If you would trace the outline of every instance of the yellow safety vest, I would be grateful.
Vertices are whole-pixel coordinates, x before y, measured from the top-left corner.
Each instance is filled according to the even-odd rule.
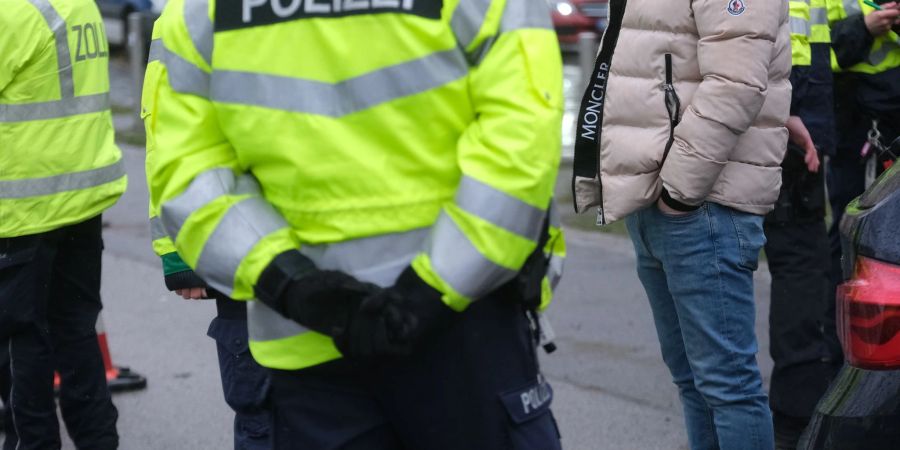
[[[810,0],[810,10],[809,14],[810,20],[810,33],[809,42],[812,44],[827,43],[831,43],[830,28],[828,20],[828,9],[827,0]]]
[[[865,61],[848,68],[840,67],[834,54],[832,54],[832,67],[835,72],[845,71],[869,74],[876,74],[900,67],[900,35],[893,31],[876,38]],[[828,0],[828,18],[830,23],[845,19],[851,16],[859,14],[866,15],[876,10],[861,0]]]
[[[93,0],[13,0],[4,2],[0,12],[0,237],[12,237],[40,233],[83,221],[99,214],[114,203],[124,191],[127,183],[119,149],[114,142],[114,133],[109,105],[108,48],[102,19]]]
[[[810,15],[810,5],[809,0],[790,0],[789,3],[791,38],[792,66],[810,66],[812,55],[809,41],[811,32]]]
[[[156,24],[143,97],[143,114],[148,133],[147,171],[157,252],[174,251],[211,286],[236,299],[252,299],[259,274],[281,252],[298,248],[321,268],[342,270],[362,280],[388,286],[409,263],[422,279],[443,293],[447,306],[460,311],[514,277],[537,244],[550,203],[559,161],[562,106],[562,76],[560,52],[545,0],[386,0],[378,2],[219,2],[213,0],[172,0]],[[296,370],[340,357],[331,340],[284,318],[255,300],[247,306],[252,353],[263,366]],[[565,248],[561,238],[550,240],[543,250],[556,257],[550,267],[560,267]],[[559,236],[558,223],[550,232]]]

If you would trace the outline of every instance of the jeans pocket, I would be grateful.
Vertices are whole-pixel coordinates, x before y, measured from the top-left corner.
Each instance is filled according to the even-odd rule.
[[[681,214],[672,214],[664,212],[659,208],[658,203],[653,206],[656,210],[665,220],[673,222],[686,222],[692,220],[697,217],[704,213],[706,209],[706,203],[704,202],[697,208],[691,211]]]
[[[509,436],[513,450],[557,450],[561,448],[559,431],[555,420],[550,409],[553,394],[552,389],[546,381],[540,380],[525,387],[501,395],[501,400],[510,418]]]
[[[758,268],[759,255],[761,248],[765,245],[766,239],[763,227],[764,217],[755,214],[747,213],[728,208],[730,217],[739,241],[740,259],[740,266],[749,270],[754,271]]]

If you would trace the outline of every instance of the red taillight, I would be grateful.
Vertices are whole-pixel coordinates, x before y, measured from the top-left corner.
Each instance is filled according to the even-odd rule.
[[[855,273],[852,279],[838,287],[837,296],[837,311],[839,332],[847,361],[850,365],[870,369],[887,369],[900,368],[900,266],[894,265],[859,256],[856,263]]]

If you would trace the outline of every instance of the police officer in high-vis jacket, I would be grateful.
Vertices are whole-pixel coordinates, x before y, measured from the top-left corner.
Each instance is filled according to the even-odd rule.
[[[558,228],[548,217],[559,160],[562,101],[560,52],[544,0],[450,0],[238,1],[170,0],[159,22],[151,57],[163,62],[147,72],[144,111],[152,157],[148,172],[152,202],[160,206],[159,219],[183,261],[214,289],[248,304],[249,345],[256,360],[272,370],[275,448],[457,449],[466,448],[556,449],[560,440],[549,408],[553,394],[537,367],[534,318],[553,282],[543,274],[559,265],[562,242]]]
[[[127,186],[120,150],[116,147],[109,104],[108,51],[102,19],[93,0],[1,0],[0,5],[0,344],[9,350],[10,386],[7,399],[11,411],[5,449],[52,449],[60,446],[53,385],[54,370],[61,376],[60,405],[64,422],[77,448],[112,449],[118,446],[116,427],[117,413],[110,398],[94,325],[100,312],[101,213],[116,202]]]
[[[792,136],[782,166],[782,185],[774,210],[766,216],[764,227],[767,239],[765,249],[772,278],[769,322],[770,352],[774,362],[769,394],[774,423],[776,449],[794,449],[819,399],[823,395],[842,360],[831,356],[828,346],[829,340],[823,323],[827,320],[828,256],[828,240],[825,221],[825,181],[821,160],[834,152],[831,60],[825,0],[791,0],[790,5],[792,37],[792,81],[791,117],[787,126]]]
[[[834,90],[837,139],[836,155],[830,160],[828,176],[828,190],[834,221],[829,232],[831,239],[832,265],[831,277],[834,285],[842,280],[840,263],[841,251],[839,225],[844,209],[850,201],[862,193],[870,182],[900,155],[900,56],[900,2],[881,3],[878,10],[863,0],[827,0],[833,50]]]

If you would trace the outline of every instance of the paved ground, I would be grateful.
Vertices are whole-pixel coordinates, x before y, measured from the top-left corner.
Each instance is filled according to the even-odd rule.
[[[661,361],[647,302],[634,272],[634,260],[630,242],[622,236],[583,229],[583,222],[567,218],[564,223],[581,224],[581,229],[568,229],[569,259],[557,300],[549,314],[558,335],[559,351],[543,358],[543,367],[556,392],[554,407],[563,437],[564,448],[571,450],[667,450],[687,448],[676,391]],[[204,335],[215,308],[210,302],[184,302],[165,291],[158,261],[150,250],[142,147],[123,145],[130,182],[129,190],[120,202],[106,214],[104,277],[105,320],[115,363],[132,367],[150,380],[145,391],[117,395],[114,400],[120,411],[119,426],[123,450],[213,450],[229,448],[231,431],[229,412],[221,396],[213,341]],[[765,322],[768,312],[768,272],[763,264],[757,276],[758,324],[763,372],[770,372]],[[120,127],[131,126],[126,107],[135,98],[128,81],[120,73],[127,68],[120,61],[113,66],[121,75],[113,82]],[[565,201],[569,177],[565,170],[560,177],[558,197]],[[560,210],[568,211],[571,207],[565,202]]]

